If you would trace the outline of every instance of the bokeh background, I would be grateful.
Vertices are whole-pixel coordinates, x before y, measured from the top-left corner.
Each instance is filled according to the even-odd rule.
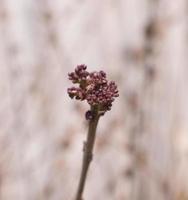
[[[73,70],[77,64],[87,64],[90,71],[97,70],[105,70],[109,78],[117,82],[120,92],[120,96],[114,103],[112,111],[107,113],[101,120],[98,128],[94,159],[90,169],[84,194],[85,200],[188,200],[188,70],[188,0],[182,0],[17,0],[0,0],[0,200],[73,200],[76,190],[80,173],[82,158],[82,148],[87,130],[87,124],[84,118],[84,114],[89,105],[70,100],[66,92],[67,87],[71,85],[67,78],[67,73]]]

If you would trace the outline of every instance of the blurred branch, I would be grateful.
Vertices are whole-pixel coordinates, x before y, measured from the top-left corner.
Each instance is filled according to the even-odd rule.
[[[89,121],[89,127],[88,131],[87,140],[88,141],[84,142],[83,153],[84,151],[83,160],[81,175],[77,192],[76,199],[77,200],[83,200],[82,196],[85,184],[87,174],[90,163],[92,160],[93,148],[95,140],[96,132],[96,130],[98,122],[100,116],[98,114],[94,119]]]

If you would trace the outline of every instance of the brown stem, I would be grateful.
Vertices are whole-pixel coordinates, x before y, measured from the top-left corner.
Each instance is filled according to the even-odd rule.
[[[100,116],[98,115],[96,115],[93,119],[89,121],[89,127],[88,131],[87,140],[88,141],[84,142],[83,152],[83,156],[82,169],[80,179],[76,196],[75,200],[83,200],[82,196],[84,189],[86,179],[89,166],[91,161],[92,161],[93,151],[94,144],[95,140],[97,126],[99,119]]]

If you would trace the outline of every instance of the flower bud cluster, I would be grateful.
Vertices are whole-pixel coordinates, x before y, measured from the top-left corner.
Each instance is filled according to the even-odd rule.
[[[108,81],[106,77],[106,73],[104,71],[94,72],[88,73],[90,72],[86,71],[87,67],[86,65],[78,65],[75,70],[74,72],[68,74],[70,80],[75,84],[75,83],[79,84],[78,87],[74,87],[68,88],[67,92],[72,99],[74,98],[81,101],[86,100],[91,107],[92,108],[96,107],[99,112],[104,114],[107,111],[111,109],[112,105],[112,103],[115,99],[115,98],[119,96],[117,86],[114,81]],[[93,112],[89,111],[85,114],[87,119],[92,119],[91,113]]]

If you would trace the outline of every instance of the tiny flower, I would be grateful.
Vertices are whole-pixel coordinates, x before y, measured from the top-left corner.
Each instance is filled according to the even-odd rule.
[[[68,88],[68,90],[67,91],[71,99],[72,98],[73,100],[74,96],[77,100],[84,100],[85,99],[84,96],[84,92],[81,88],[71,87],[73,88]]]
[[[82,64],[83,65],[78,65],[75,70],[75,72],[72,72],[68,74],[69,78],[69,80],[70,80],[74,83],[81,83],[81,82],[86,80],[86,79],[89,74],[86,70],[87,68],[87,66]]]
[[[106,77],[106,73],[103,71],[95,72],[97,71],[91,72],[89,73],[87,70],[87,66],[82,64],[77,66],[74,72],[68,74],[69,78],[72,82],[74,85],[75,83],[79,84],[78,87],[74,87],[68,88],[67,92],[72,99],[74,98],[78,100],[86,100],[91,107],[91,108],[96,107],[98,111],[98,112],[103,113],[100,115],[104,115],[105,112],[111,110],[112,104],[112,103],[119,94],[117,87],[117,85],[112,81],[108,81]],[[86,114],[86,119],[90,121],[93,117],[93,115],[92,111],[87,111]]]

